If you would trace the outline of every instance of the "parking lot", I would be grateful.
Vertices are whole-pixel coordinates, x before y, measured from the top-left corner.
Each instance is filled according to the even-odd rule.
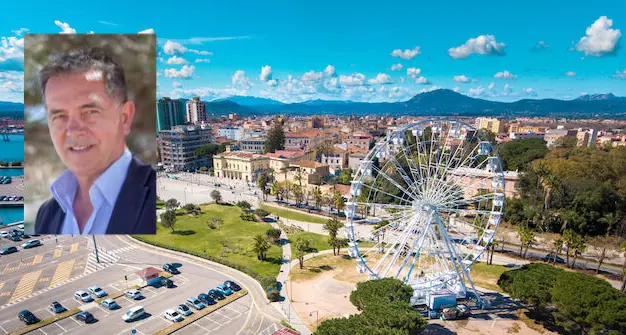
[[[171,278],[175,286],[171,288],[146,286],[140,290],[144,297],[139,300],[132,300],[124,296],[115,299],[120,308],[115,310],[107,310],[94,302],[86,303],[75,300],[73,296],[75,291],[84,290],[93,285],[98,285],[110,295],[125,291],[129,287],[142,280],[134,273],[148,266],[160,267],[162,265],[146,261],[132,264],[124,260],[130,257],[140,258],[138,249],[128,249],[115,253],[121,260],[114,264],[61,286],[42,293],[35,297],[3,308],[0,318],[0,334],[5,334],[25,327],[24,323],[18,319],[17,314],[21,309],[28,309],[42,321],[55,315],[47,308],[52,301],[58,301],[67,309],[77,308],[92,313],[97,321],[91,324],[85,324],[76,320],[74,316],[55,322],[30,333],[33,334],[107,334],[132,333],[133,329],[138,334],[151,334],[169,326],[172,322],[163,317],[164,311],[184,303],[188,297],[196,297],[221,283],[228,278],[221,276],[207,276],[206,269],[200,268],[192,264],[185,264],[180,268],[181,274],[175,275]],[[230,334],[237,333],[245,324],[252,304],[251,297],[247,295],[215,311],[180,330],[177,334]],[[143,318],[134,322],[127,323],[122,320],[122,315],[133,306],[143,306],[148,314]],[[161,255],[159,262],[174,262],[174,259],[164,259]],[[149,257],[147,253],[142,253],[143,257]]]

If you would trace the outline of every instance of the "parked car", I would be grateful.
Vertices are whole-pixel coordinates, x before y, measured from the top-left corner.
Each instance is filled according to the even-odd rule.
[[[161,285],[166,287],[169,288],[173,287],[174,285],[173,281],[168,278],[161,278],[160,283]]]
[[[113,298],[109,298],[104,300],[101,303],[101,305],[109,310],[113,310],[118,308],[120,307]]]
[[[31,240],[26,242],[22,244],[22,248],[26,249],[42,245],[40,241],[41,240],[34,239],[36,240]]]
[[[184,319],[178,312],[173,309],[169,309],[165,311],[163,315],[167,319],[174,322],[179,322],[184,320]]]
[[[129,289],[131,290],[126,290],[124,294],[127,297],[134,300],[140,299],[142,297],[141,292],[135,289]]]
[[[236,292],[241,290],[241,287],[236,283],[230,280],[227,280],[223,283],[232,290]]]
[[[18,225],[18,229],[24,230],[24,226],[25,225],[22,224]]]
[[[175,265],[171,263],[168,263],[163,265],[163,270],[172,274],[180,274],[180,272]]]
[[[9,246],[11,247],[2,248],[4,249],[0,250],[0,254],[5,255],[6,255],[17,252],[18,251],[17,247],[13,246]]]
[[[206,305],[212,305],[216,303],[216,302],[213,298],[206,294],[202,293],[198,295],[198,299],[203,303]]]
[[[101,298],[107,295],[107,293],[98,286],[92,286],[88,288],[88,291],[95,295],[96,297]]]
[[[19,320],[24,322],[24,323],[28,325],[36,323],[40,321],[34,314],[27,310],[23,310],[19,312],[18,316]]]
[[[9,233],[6,231],[0,231],[0,237],[5,238],[9,237]]]
[[[75,291],[74,298],[77,300],[84,302],[89,302],[93,301],[93,299],[87,292],[80,290],[76,292]]]
[[[136,306],[134,307],[133,307],[122,316],[122,319],[126,322],[131,322],[136,320],[146,314],[143,306]]]
[[[50,304],[49,309],[52,312],[56,314],[66,311],[66,308],[62,306],[59,302],[55,301]]]
[[[21,238],[17,235],[11,235],[9,238],[9,240],[16,242],[22,241],[21,240]]]
[[[206,307],[201,301],[194,297],[192,297],[187,299],[186,304],[191,307],[197,310],[200,310]]]
[[[225,298],[224,294],[221,292],[215,289],[212,289],[208,291],[208,295],[212,297],[213,299],[218,300],[224,300]]]
[[[75,315],[76,320],[81,321],[82,321],[87,324],[90,323],[92,323],[96,321],[94,317],[90,312],[84,311],[79,313]]]
[[[193,313],[191,309],[186,305],[185,304],[182,304],[178,305],[177,311],[181,314],[185,316],[191,315]]]
[[[232,291],[230,288],[223,284],[221,284],[217,286],[216,289],[221,292],[227,296],[232,295],[233,292]]]
[[[542,260],[546,262],[554,262],[554,261],[556,257],[556,262],[559,263],[564,264],[565,262],[565,260],[557,255],[550,253],[543,257]]]

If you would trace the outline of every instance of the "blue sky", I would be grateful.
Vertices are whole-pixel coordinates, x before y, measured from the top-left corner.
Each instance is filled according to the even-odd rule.
[[[463,94],[491,100],[512,101],[524,98],[548,98],[571,99],[585,93],[613,93],[626,97],[626,51],[623,47],[626,30],[626,1],[602,1],[602,5],[580,1],[568,1],[564,7],[561,1],[528,1],[515,3],[498,1],[438,1],[421,4],[417,1],[388,1],[367,3],[363,1],[268,1],[172,2],[156,1],[134,4],[115,0],[104,2],[64,2],[64,10],[56,2],[34,1],[27,15],[5,15],[0,23],[0,101],[22,101],[23,34],[27,28],[29,33],[135,33],[151,29],[156,33],[159,41],[158,96],[183,97],[199,96],[207,101],[236,94],[266,97],[288,102],[316,99],[367,101],[403,101],[420,92],[441,88],[454,89]],[[18,13],[25,8],[17,2],[4,6],[4,13]]]

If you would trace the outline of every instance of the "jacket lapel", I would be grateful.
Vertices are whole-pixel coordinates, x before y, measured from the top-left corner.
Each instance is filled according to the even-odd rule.
[[[146,201],[149,190],[149,186],[147,182],[149,175],[150,166],[140,166],[136,158],[133,156],[126,178],[116,201],[106,232],[108,234],[130,234],[137,230],[137,227],[140,223],[138,219]]]

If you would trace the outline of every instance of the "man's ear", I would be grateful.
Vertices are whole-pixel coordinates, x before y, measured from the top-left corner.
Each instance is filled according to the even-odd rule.
[[[127,137],[130,134],[131,128],[132,123],[135,112],[135,106],[133,102],[131,101],[126,101],[122,106],[122,121],[124,132],[124,133]]]

